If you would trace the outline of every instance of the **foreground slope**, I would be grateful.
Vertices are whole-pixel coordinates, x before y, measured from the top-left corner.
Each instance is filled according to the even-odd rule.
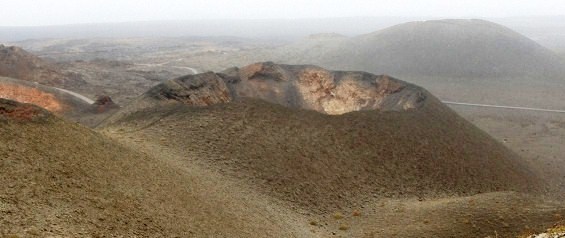
[[[186,161],[187,149],[178,152],[161,141],[147,140],[135,133],[112,133],[119,142],[108,138],[74,123],[68,123],[35,106],[0,99],[0,166],[3,171],[0,175],[0,236],[13,237],[222,237],[327,237],[331,235],[358,237],[481,237],[494,234],[508,235],[521,233],[525,224],[534,229],[547,227],[555,221],[555,217],[565,211],[554,204],[509,193],[504,193],[433,201],[373,200],[364,204],[353,204],[359,209],[349,216],[352,209],[338,209],[344,217],[337,220],[334,216],[319,216],[259,193],[239,179],[231,179],[223,175],[223,171],[208,168],[195,161]]]
[[[0,196],[0,236],[11,236],[28,237],[33,236],[94,237],[98,236],[115,237],[175,237],[205,236],[214,237],[281,237],[302,236],[301,226],[293,225],[292,216],[285,216],[285,210],[277,209],[276,205],[255,197],[254,193],[213,173],[194,166],[182,169],[140,152],[135,152],[95,132],[74,123],[69,123],[36,106],[0,99]]]
[[[155,87],[105,122],[106,130],[118,133],[130,133],[145,140],[159,142],[168,150],[175,151],[188,161],[195,161],[234,177],[244,179],[264,193],[317,213],[364,203],[373,198],[419,197],[423,199],[498,191],[536,191],[540,189],[541,182],[524,167],[514,153],[457,115],[422,88],[385,76],[379,76],[358,72],[335,72],[312,66],[298,66],[258,63],[238,69],[230,69],[218,74],[208,73],[188,76],[169,81]]]

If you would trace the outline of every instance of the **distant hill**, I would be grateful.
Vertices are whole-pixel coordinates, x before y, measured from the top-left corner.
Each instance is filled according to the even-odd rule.
[[[519,77],[542,78],[557,78],[562,77],[565,67],[563,60],[554,53],[535,42],[505,27],[491,22],[480,20],[432,20],[434,21],[412,22],[398,25],[372,33],[351,38],[346,40],[338,39],[332,42],[318,43],[318,50],[294,54],[290,53],[293,57],[284,57],[284,51],[298,52],[302,44],[311,45],[312,40],[307,40],[285,48],[281,49],[279,53],[284,62],[315,63],[334,68],[350,70],[359,70],[403,76],[420,76],[462,78],[508,78]]]
[[[29,81],[51,86],[60,86],[68,82],[69,80],[68,76],[64,75],[56,65],[46,61],[18,47],[13,46],[9,47],[0,44],[0,76],[9,77]]]
[[[388,77],[359,72],[330,71],[315,66],[283,65],[268,63],[257,63],[246,67],[229,69],[221,73],[207,73],[182,77],[158,85],[106,121],[103,126],[106,130],[128,132],[134,137],[164,143],[168,150],[209,165],[232,176],[244,178],[266,193],[280,199],[294,203],[314,212],[327,212],[340,207],[361,203],[370,197],[432,197],[481,193],[494,191],[534,189],[539,185],[537,178],[521,165],[517,156],[489,136],[460,117],[422,88]]]
[[[59,38],[109,38],[158,37],[213,36],[230,36],[278,41],[296,40],[318,32],[337,32],[341,34],[354,35],[369,32],[377,27],[382,28],[403,22],[423,19],[419,17],[341,17],[336,18],[288,19],[213,19],[191,20],[149,21],[138,22],[102,23],[50,26],[22,27],[0,27],[0,42],[5,41],[11,42],[32,39]]]

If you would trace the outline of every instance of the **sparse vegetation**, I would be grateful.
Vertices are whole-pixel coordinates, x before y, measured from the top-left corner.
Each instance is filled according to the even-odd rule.
[[[558,225],[554,227],[547,230],[547,232],[551,235],[555,235],[563,233],[565,234],[565,225]]]
[[[339,227],[339,230],[344,231],[345,231],[349,230],[349,226],[345,224],[341,224]]]

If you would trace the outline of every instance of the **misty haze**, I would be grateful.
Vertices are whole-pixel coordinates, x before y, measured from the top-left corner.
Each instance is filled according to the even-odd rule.
[[[0,28],[0,237],[404,237],[565,238],[565,5],[560,1],[486,1],[402,0],[388,3],[362,0],[342,1],[305,1],[213,0],[209,1],[89,0],[22,0],[3,3]]]

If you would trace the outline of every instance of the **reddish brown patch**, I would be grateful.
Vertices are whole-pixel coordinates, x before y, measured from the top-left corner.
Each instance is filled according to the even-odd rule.
[[[16,85],[0,85],[0,98],[8,99],[24,103],[28,103],[33,104],[55,113],[61,113],[64,109],[64,105],[52,94],[44,92],[35,88],[28,87]]]
[[[28,121],[33,119],[39,116],[45,115],[42,110],[32,105],[28,104],[22,104],[14,102],[4,101],[0,101],[0,116],[6,117],[12,119],[23,121]]]

